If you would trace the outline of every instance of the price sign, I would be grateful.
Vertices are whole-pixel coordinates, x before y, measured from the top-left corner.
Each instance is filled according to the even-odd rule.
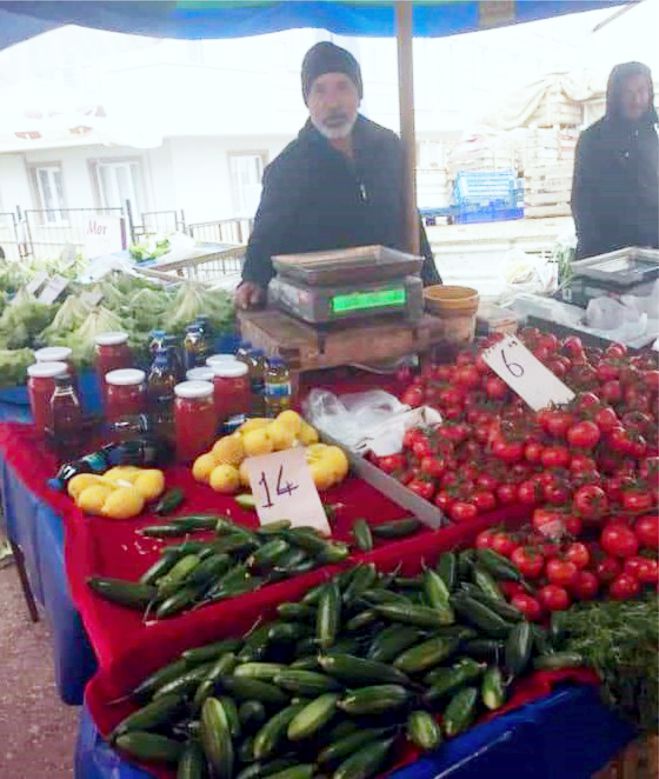
[[[515,337],[511,335],[498,342],[484,352],[483,359],[507,385],[520,396],[533,410],[537,411],[551,404],[565,404],[574,398],[574,393],[547,368]]]
[[[60,275],[56,274],[50,278],[38,297],[39,302],[41,302],[50,305],[57,299],[68,285],[68,280]]]
[[[48,279],[48,274],[44,272],[40,272],[36,274],[26,286],[26,290],[32,295],[36,295]]]
[[[304,447],[294,448],[271,454],[249,458],[245,461],[253,494],[256,500],[256,508],[261,524],[286,519],[290,520],[293,526],[312,526],[327,535],[331,534],[329,524],[305,457]]]
[[[112,215],[96,215],[89,217],[84,227],[83,242],[83,252],[88,260],[122,250],[122,240],[121,217]]]
[[[103,292],[98,291],[92,292],[93,291],[88,291],[81,294],[81,300],[87,304],[91,307],[95,307],[100,303],[104,296]]]

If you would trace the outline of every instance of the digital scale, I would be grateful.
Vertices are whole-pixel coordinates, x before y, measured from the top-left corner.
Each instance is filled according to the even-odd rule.
[[[629,247],[623,249],[589,258],[572,263],[572,277],[568,285],[559,292],[562,301],[584,308],[588,307],[589,300],[603,296],[616,297],[629,294],[642,297],[650,294],[653,284],[659,276],[659,250]]]
[[[423,314],[423,285],[419,274],[423,263],[421,258],[381,246],[367,246],[340,250],[275,256],[271,259],[278,274],[270,282],[268,293],[270,305],[312,325],[326,327],[339,323],[384,316],[394,316],[411,323],[419,321]]]

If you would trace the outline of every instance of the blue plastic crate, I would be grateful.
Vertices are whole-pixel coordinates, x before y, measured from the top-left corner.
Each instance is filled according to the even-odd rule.
[[[457,174],[454,185],[453,194],[454,205],[460,207],[477,205],[486,206],[496,202],[505,202],[510,209],[516,206],[516,199],[517,179],[513,171],[464,171]]]
[[[510,207],[492,204],[487,206],[472,207],[463,209],[457,208],[453,211],[453,222],[456,224],[466,224],[515,220],[524,218],[524,209],[517,207]]]

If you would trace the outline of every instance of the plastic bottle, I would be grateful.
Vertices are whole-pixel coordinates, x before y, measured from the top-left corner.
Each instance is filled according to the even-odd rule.
[[[287,366],[281,358],[275,357],[270,360],[265,375],[264,397],[265,399],[265,412],[267,417],[275,417],[281,412],[290,408],[292,400],[292,388],[290,374]]]
[[[183,358],[184,366],[186,371],[196,367],[204,366],[208,353],[208,348],[202,332],[197,325],[193,324],[186,327],[186,334],[183,345]]]
[[[161,348],[156,353],[147,381],[147,410],[152,413],[171,413],[174,399],[174,388],[178,382],[171,365],[170,357],[167,349]]]
[[[252,412],[257,415],[263,415],[265,411],[265,399],[264,395],[265,387],[265,375],[268,367],[268,363],[263,349],[253,349],[248,356],[252,362],[249,368],[250,385],[252,400]]]
[[[156,354],[159,349],[163,348],[165,340],[166,334],[164,330],[159,329],[151,331],[151,340],[149,346],[149,352],[152,359],[155,358]]]
[[[184,380],[185,372],[179,339],[174,335],[166,334],[163,340],[163,346],[167,351],[171,368],[178,381]]]

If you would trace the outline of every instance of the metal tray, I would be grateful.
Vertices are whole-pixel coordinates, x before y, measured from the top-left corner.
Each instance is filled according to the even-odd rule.
[[[310,286],[344,285],[369,281],[380,281],[398,277],[420,273],[424,259],[382,246],[375,245],[338,250],[285,255],[272,256],[273,265],[280,275],[296,280]]]
[[[631,286],[653,278],[659,275],[659,250],[629,247],[620,250],[588,258],[572,263],[572,271],[575,276],[585,277],[602,282],[607,282],[619,287]]]

